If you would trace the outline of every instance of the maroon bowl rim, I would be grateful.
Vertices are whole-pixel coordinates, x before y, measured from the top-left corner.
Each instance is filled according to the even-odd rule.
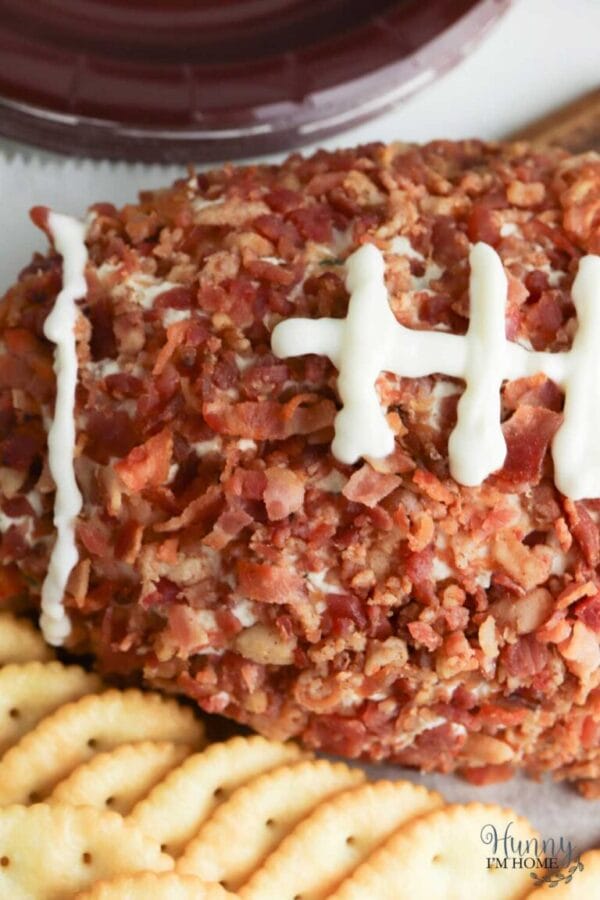
[[[301,101],[279,104],[280,110],[276,114],[266,105],[250,107],[232,121],[228,113],[208,119],[205,128],[194,125],[152,127],[148,125],[97,117],[80,112],[69,113],[0,95],[0,134],[7,138],[64,154],[152,163],[205,163],[287,151],[320,141],[379,116],[425,87],[468,55],[511,4],[511,0],[479,0],[450,26],[410,53],[383,65],[376,65],[356,77],[306,95]]]

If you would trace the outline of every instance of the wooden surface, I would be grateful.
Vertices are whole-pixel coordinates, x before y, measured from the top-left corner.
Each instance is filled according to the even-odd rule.
[[[572,152],[579,153],[591,150],[600,151],[600,87],[574,102],[541,119],[512,135],[512,138],[523,139],[544,145],[561,146]]]

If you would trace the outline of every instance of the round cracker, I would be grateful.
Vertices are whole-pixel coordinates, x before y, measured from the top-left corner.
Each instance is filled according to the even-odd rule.
[[[195,754],[157,786],[132,810],[131,819],[141,830],[157,839],[171,855],[177,856],[197,833],[203,824],[219,805],[227,799],[231,792],[260,774],[299,759],[303,753],[298,745],[268,740],[260,736],[242,737],[237,736],[225,742],[211,745],[201,753]]]
[[[573,900],[582,900],[582,898],[594,898],[600,897],[600,849],[594,849],[581,855],[580,861],[583,865],[583,870],[572,870],[576,860],[561,873],[568,878],[570,873],[572,877],[569,883],[564,880],[550,887],[547,883],[527,894],[526,900]]]
[[[110,809],[124,816],[178,765],[189,755],[190,749],[187,745],[170,742],[145,742],[122,745],[111,751],[100,753],[76,769],[64,780],[55,787],[49,798],[50,802],[59,802],[72,805],[88,805],[100,809]]]
[[[67,666],[57,661],[46,662],[32,661],[33,662],[8,664],[0,668],[0,755],[3,754],[25,734],[33,729],[42,719],[51,714],[61,706],[101,689],[102,683],[100,677],[85,671],[80,666]]]
[[[246,882],[293,828],[321,802],[364,781],[364,772],[341,763],[318,760],[301,762],[280,768],[260,776],[236,791],[216,811],[185,850],[177,866],[178,871],[196,875],[204,880],[220,882],[229,890],[235,891]]]
[[[28,619],[17,617],[11,613],[2,612],[0,616],[0,665],[5,665],[9,663],[22,663],[32,661],[48,661],[54,658],[54,652],[45,642],[42,635]]]
[[[77,895],[75,900],[151,900],[201,900],[233,900],[234,896],[217,884],[209,884],[193,876],[170,872],[159,874],[145,873],[97,883],[91,889]]]
[[[239,892],[243,900],[280,900],[298,896],[306,900],[325,900],[366,859],[401,826],[417,816],[430,812],[443,805],[443,798],[439,794],[408,782],[379,781],[375,783],[366,784],[336,796],[320,805],[289,834]]]
[[[487,868],[487,857],[504,855],[500,848],[495,855],[482,839],[482,830],[495,827],[499,836],[503,835],[508,824],[513,823],[511,831],[514,838],[523,841],[539,837],[529,822],[512,811],[495,805],[472,803],[465,805],[452,805],[419,818],[401,828],[363,864],[330,896],[330,900],[411,900],[416,897],[439,898],[446,900],[464,900],[467,896],[483,900],[522,900],[531,882],[529,872],[523,868]]]
[[[161,851],[159,845],[130,825],[115,813],[98,811],[91,808],[37,804],[31,807],[11,806],[0,810],[0,896],[14,900],[55,900],[59,897],[70,897],[100,880],[144,870],[157,871],[171,870],[173,860]]]
[[[102,694],[87,696],[64,706],[41,722],[6,753],[0,762],[0,805],[34,802],[48,796],[56,785],[97,753],[112,749],[122,744],[140,740],[166,740],[197,747],[203,744],[204,728],[191,709],[161,695],[133,690],[122,691],[110,690]]]

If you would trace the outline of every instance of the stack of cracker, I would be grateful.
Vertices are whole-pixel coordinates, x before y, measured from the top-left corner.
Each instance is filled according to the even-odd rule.
[[[590,851],[565,872],[558,872],[534,890],[528,868],[485,864],[490,852],[481,837],[491,828],[501,835],[509,821],[516,841],[533,841],[537,836],[531,824],[510,810],[487,804],[445,805],[441,795],[409,782],[366,781],[364,773],[343,763],[315,758],[294,744],[273,742],[258,736],[239,737],[206,746],[203,724],[189,707],[155,693],[107,688],[96,675],[57,661],[28,620],[6,613],[0,615],[0,856],[0,897],[12,900],[163,900],[221,900],[238,897],[247,900],[461,900],[470,895],[481,900],[515,900],[544,897],[551,886],[553,899],[600,896],[600,851]]]

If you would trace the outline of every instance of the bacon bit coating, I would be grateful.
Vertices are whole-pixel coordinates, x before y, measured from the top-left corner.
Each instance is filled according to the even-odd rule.
[[[397,441],[389,459],[342,466],[330,454],[337,373],[325,357],[276,360],[270,352],[270,332],[283,317],[344,316],[348,304],[342,261],[362,242],[373,241],[385,252],[392,308],[404,326],[465,332],[468,324],[468,253],[472,241],[491,242],[504,262],[509,282],[507,334],[530,348],[568,350],[577,325],[570,290],[581,255],[600,252],[600,159],[526,147],[470,142],[366,147],[304,158],[295,154],[280,166],[223,167],[142,195],[138,205],[97,204],[89,233],[88,294],[80,309],[76,472],[85,500],[77,531],[81,561],[70,580],[67,605],[74,624],[71,649],[95,652],[102,671],[143,676],[146,682],[183,692],[208,711],[222,713],[275,737],[294,735],[325,751],[440,770],[460,770],[475,784],[505,778],[517,767],[582,781],[587,796],[600,794],[600,502],[567,502],[554,488],[548,447],[561,421],[562,392],[541,375],[503,387],[502,410],[508,453],[505,466],[478,489],[461,488],[449,476],[446,446],[462,385],[447,378],[402,379],[383,374],[377,384]],[[61,286],[61,260],[52,252],[34,259],[0,303],[0,479],[2,595],[40,588],[52,541],[52,484],[46,464],[45,419],[53,402],[52,348],[43,337],[42,325]]]

